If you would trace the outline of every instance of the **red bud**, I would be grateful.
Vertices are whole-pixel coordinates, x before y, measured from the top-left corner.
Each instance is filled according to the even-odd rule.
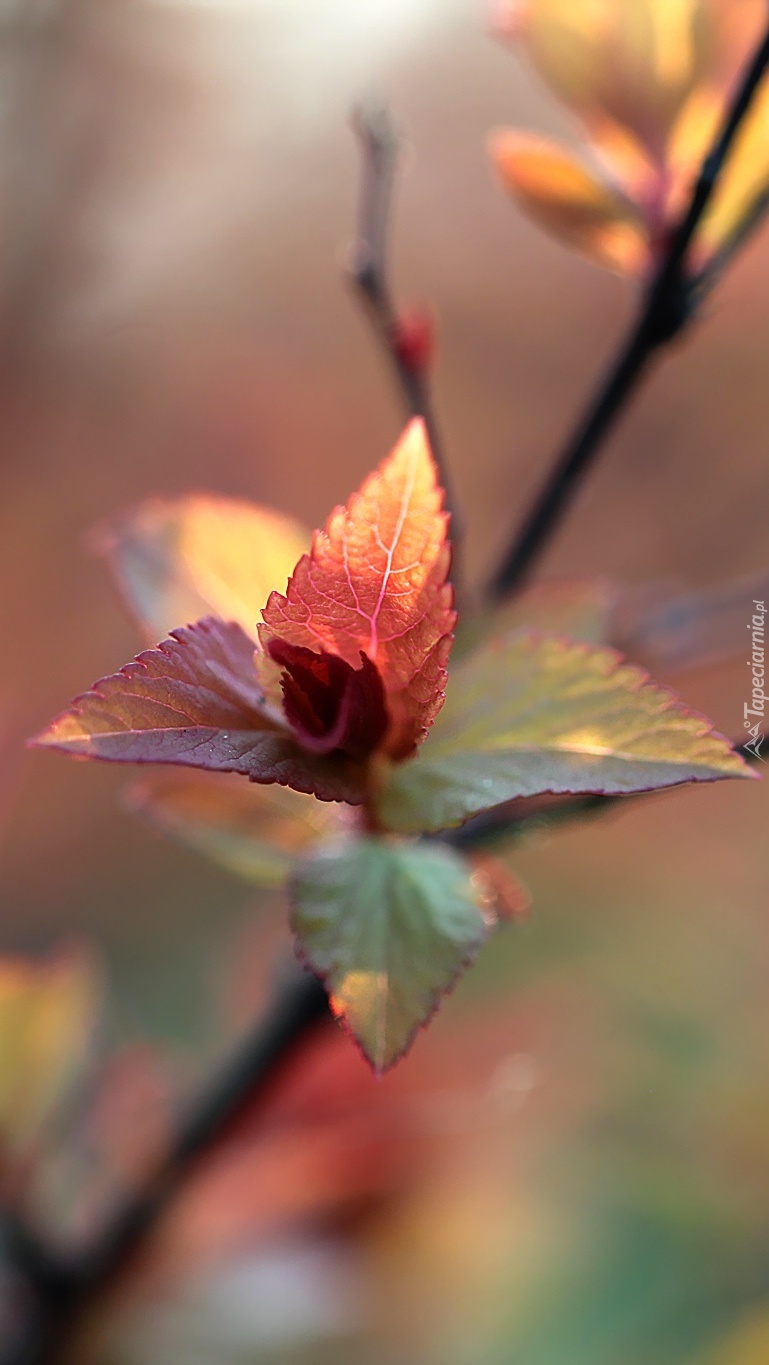
[[[413,310],[401,316],[396,323],[394,338],[394,347],[399,360],[412,372],[422,374],[429,370],[433,362],[435,346],[433,322],[431,316],[425,311]]]

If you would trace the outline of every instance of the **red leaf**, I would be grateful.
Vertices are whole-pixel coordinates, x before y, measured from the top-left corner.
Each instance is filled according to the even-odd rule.
[[[300,559],[284,595],[273,591],[264,610],[260,635],[266,651],[274,638],[320,653],[336,655],[358,670],[362,653],[376,666],[384,685],[390,724],[384,748],[395,758],[406,757],[423,738],[443,703],[447,663],[455,620],[449,582],[448,514],[442,510],[442,493],[421,420],[412,422],[391,454],[344,506],[334,509],[324,530],[314,535],[311,552]]]
[[[356,670],[338,656],[310,651],[275,638],[269,645],[270,657],[284,669],[281,680],[284,711],[303,748],[317,754],[326,754],[338,749],[355,759],[365,759],[376,749],[387,728],[388,718],[381,678],[374,665],[362,654],[362,667]]]
[[[292,734],[266,706],[254,672],[253,643],[239,625],[210,618],[176,631],[156,649],[144,652],[117,673],[98,682],[32,742],[74,754],[115,762],[172,764],[225,772],[238,772],[257,782],[276,782],[327,800],[361,801],[361,785],[356,768],[342,755],[323,756],[302,752]]]

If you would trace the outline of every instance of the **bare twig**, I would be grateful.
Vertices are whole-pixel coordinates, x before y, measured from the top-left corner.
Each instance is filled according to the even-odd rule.
[[[686,327],[703,301],[708,280],[687,274],[687,258],[692,241],[722,173],[737,134],[769,65],[769,26],[747,66],[725,114],[720,131],[704,161],[687,207],[669,239],[668,248],[645,294],[641,311],[609,372],[554,465],[546,482],[526,516],[488,587],[489,596],[497,601],[521,586],[554,534],[578,487],[586,475],[629,397],[634,393],[654,357]]]
[[[387,109],[368,107],[356,111],[354,126],[362,151],[362,175],[357,231],[349,269],[350,278],[394,375],[407,416],[423,418],[434,459],[438,467],[451,519],[452,559],[452,580],[458,592],[460,551],[463,529],[435,417],[430,378],[430,336],[420,334],[418,322],[412,335],[409,322],[397,312],[390,287],[387,251],[394,179],[400,147],[398,132]]]
[[[1,1365],[55,1365],[86,1314],[116,1282],[140,1254],[167,1207],[206,1156],[219,1144],[246,1114],[257,1111],[271,1092],[272,1086],[307,1037],[329,1014],[326,993],[316,977],[296,969],[285,983],[264,1018],[192,1107],[153,1172],[113,1215],[86,1255],[73,1264],[55,1264],[49,1257],[31,1256],[22,1228],[14,1227],[13,1237],[22,1250],[16,1262],[29,1281],[30,1303],[16,1334],[0,1357]]]

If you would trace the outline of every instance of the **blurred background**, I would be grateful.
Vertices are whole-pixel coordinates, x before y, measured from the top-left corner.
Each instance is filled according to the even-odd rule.
[[[399,299],[435,310],[439,341],[435,398],[468,529],[466,555],[472,576],[487,574],[632,311],[631,287],[572,256],[524,220],[494,181],[484,149],[489,130],[508,123],[573,136],[571,125],[531,71],[489,37],[483,0],[29,0],[4,0],[0,8],[0,808],[0,941],[5,952],[37,952],[85,938],[103,958],[109,986],[108,1037],[147,1050],[192,1084],[253,1010],[285,937],[283,906],[164,840],[119,809],[125,775],[22,746],[71,696],[136,653],[137,635],[86,540],[93,524],[152,493],[203,488],[256,499],[317,525],[391,446],[402,424],[397,398],[342,274],[355,216],[358,167],[349,111],[360,98],[386,98],[409,139],[396,205],[393,269]],[[404,1063],[377,1083],[342,1036],[319,1040],[276,1101],[270,1122],[219,1156],[159,1234],[155,1271],[114,1313],[98,1359],[120,1365],[228,1365],[340,1361],[424,1365],[765,1365],[769,1358],[769,787],[727,783],[655,796],[599,822],[529,839],[510,859],[534,897],[529,921],[498,935]],[[595,575],[693,590],[767,567],[769,235],[752,242],[692,333],[655,374],[612,441],[541,570],[546,576]],[[680,676],[685,699],[738,737],[749,676],[739,635],[731,659]]]

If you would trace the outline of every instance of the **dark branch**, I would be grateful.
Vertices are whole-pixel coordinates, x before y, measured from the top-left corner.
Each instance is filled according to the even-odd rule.
[[[646,292],[640,313],[609,373],[570,437],[489,585],[489,597],[498,600],[520,587],[556,531],[579,485],[590,468],[618,416],[648,369],[653,358],[688,325],[705,296],[707,284],[715,281],[688,275],[686,262],[692,241],[719,181],[735,139],[769,64],[769,27],[739,82],[712,148],[705,159],[687,207],[677,226],[672,230],[664,257]]]
[[[306,972],[292,971],[264,1018],[189,1111],[164,1155],[143,1185],[117,1208],[96,1242],[77,1263],[55,1267],[46,1257],[41,1274],[33,1274],[33,1259],[18,1227],[13,1231],[16,1242],[21,1234],[21,1261],[28,1276],[31,1295],[30,1313],[23,1315],[16,1338],[9,1343],[0,1358],[2,1365],[54,1365],[87,1312],[133,1263],[142,1250],[169,1204],[202,1162],[245,1116],[257,1112],[299,1047],[329,1014],[326,993],[318,979]]]
[[[353,123],[362,151],[362,178],[356,238],[349,267],[350,278],[389,364],[398,387],[407,417],[422,417],[446,497],[446,505],[451,515],[452,577],[456,589],[460,580],[459,569],[460,547],[463,530],[435,417],[430,381],[431,341],[428,329],[422,336],[418,320],[412,324],[397,311],[390,286],[387,253],[394,179],[400,147],[400,139],[389,112],[382,107],[357,110]]]

